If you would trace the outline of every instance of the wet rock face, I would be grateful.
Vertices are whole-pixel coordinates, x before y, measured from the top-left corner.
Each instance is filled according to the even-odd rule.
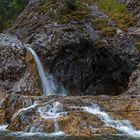
[[[110,39],[108,40],[99,38],[96,42],[93,42],[89,34],[89,30],[82,23],[79,25],[79,29],[75,29],[76,24],[68,25],[48,25],[44,28],[32,38],[32,46],[33,46],[44,63],[45,68],[55,75],[56,79],[63,84],[65,88],[69,90],[71,95],[87,95],[85,94],[96,95],[103,94],[116,95],[120,94],[126,90],[128,84],[128,80],[133,70],[135,70],[139,60],[138,51],[133,47],[133,43],[130,37],[126,35],[118,35],[114,36],[113,41]],[[100,44],[99,46],[96,44]]]
[[[137,51],[132,49],[132,48],[127,49],[126,45],[125,43],[123,47],[121,46],[113,47],[115,48],[101,47],[97,48],[93,43],[89,43],[87,40],[83,40],[78,44],[71,44],[64,47],[56,58],[52,61],[51,70],[59,80],[63,82],[65,87],[72,91],[75,96],[77,94],[84,95],[88,94],[93,95],[98,95],[102,94],[111,95],[116,95],[120,94],[124,91],[126,90],[128,82],[129,77],[132,71],[135,69],[138,62],[137,58],[136,56],[132,54],[136,54]],[[129,59],[130,56],[132,56],[132,59]]]
[[[79,29],[75,29],[76,24],[64,25],[49,25],[44,28],[41,32],[35,35],[32,39],[32,43],[35,49],[44,62],[44,64],[49,71],[54,75],[59,82],[63,84],[65,88],[69,90],[71,95],[96,95],[103,94],[112,95],[116,95],[120,94],[126,90],[127,88],[129,76],[130,76],[133,70],[135,70],[139,60],[139,55],[138,51],[134,47],[130,37],[125,34],[121,35],[117,35],[107,40],[100,37],[94,42],[90,37],[88,28],[81,23],[81,25],[79,25]]]
[[[23,44],[17,39],[14,35],[6,33],[7,34],[1,34],[0,37],[0,88],[1,92],[6,93],[10,93],[10,94],[14,93],[18,94],[18,93],[22,94],[26,94],[29,90],[31,94],[34,88],[33,77],[34,76],[31,76],[27,67],[27,65],[25,61],[25,57],[26,51]]]
[[[101,122],[99,118],[95,115],[89,114],[91,113],[76,111],[75,112],[71,112],[69,113],[65,116],[59,118],[58,121],[60,129],[68,135],[77,136],[91,136],[95,134],[101,134],[105,135],[109,134],[113,133],[111,134],[116,134],[117,132],[117,130],[107,126],[104,126],[104,123]]]
[[[133,95],[131,96],[135,95],[134,96],[140,95],[140,85],[139,87],[140,83],[140,69],[138,65],[137,71],[136,69],[131,75],[129,79],[129,83],[127,91],[122,94],[125,95]]]

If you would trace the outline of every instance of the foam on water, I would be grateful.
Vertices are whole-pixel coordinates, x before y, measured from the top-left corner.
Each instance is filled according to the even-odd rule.
[[[65,114],[65,112],[63,112],[63,105],[59,102],[54,102],[51,104],[46,104],[45,106],[41,107],[38,108],[38,111],[41,117],[45,119],[55,119],[59,117],[60,116]]]
[[[34,104],[28,107],[24,108],[21,109],[14,113],[14,115],[13,115],[11,120],[12,120],[16,117],[23,111],[25,111],[32,108],[35,108],[38,104],[36,101]]]
[[[48,104],[43,107],[39,107],[38,110],[39,113],[42,118],[47,119],[52,119],[54,123],[54,133],[58,133],[61,132],[59,128],[59,123],[58,125],[57,119],[58,117],[63,115],[67,113],[63,112],[63,105],[59,102],[53,102],[52,104]]]
[[[0,127],[0,131],[6,131],[6,129],[8,125],[1,125]]]
[[[39,132],[34,133],[30,132],[12,132],[6,135],[9,136],[22,137],[30,137],[34,136],[45,137],[49,137],[60,136],[64,136],[64,133],[60,131],[58,132],[51,133]]]
[[[128,120],[114,120],[105,112],[100,110],[99,106],[95,105],[93,105],[89,107],[82,107],[83,110],[90,113],[98,116],[101,120],[103,122],[108,126],[112,127],[118,130],[127,135],[129,135],[135,137],[140,137],[140,130],[136,130],[131,124]]]

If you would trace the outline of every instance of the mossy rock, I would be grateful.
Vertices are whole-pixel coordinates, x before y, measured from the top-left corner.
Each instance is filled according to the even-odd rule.
[[[106,36],[104,37],[108,36],[112,36],[116,34],[116,28],[112,27],[108,27],[104,28],[101,32],[101,36]]]
[[[136,22],[137,20],[135,16],[130,13],[129,12],[126,8],[125,5],[121,4],[115,0],[86,0],[87,2],[91,4],[91,3],[95,3],[99,8],[102,11],[107,15],[114,21],[116,22],[118,28],[119,28],[126,31],[128,27],[129,27],[133,26]]]
[[[107,19],[97,18],[99,17],[95,18],[92,20],[92,25],[94,29],[98,30],[102,30],[104,28],[108,27],[108,20]]]
[[[71,8],[66,4],[69,2],[64,3],[63,5],[59,10],[59,15],[57,20],[61,23],[68,23],[72,20],[80,20],[89,16],[90,15],[90,11],[86,5],[84,1],[85,0],[74,0],[73,2],[73,6]],[[64,1],[69,1],[67,0],[66,0]]]
[[[135,45],[139,52],[140,52],[140,40],[138,41],[137,42],[136,40]]]
[[[49,9],[53,7],[53,5],[57,3],[57,1],[55,0],[46,0],[38,7],[37,12],[40,13],[45,13],[49,11]]]

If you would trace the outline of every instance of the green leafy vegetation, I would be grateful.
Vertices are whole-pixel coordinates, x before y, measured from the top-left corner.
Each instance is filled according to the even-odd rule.
[[[103,28],[101,32],[101,36],[105,36],[104,37],[108,36],[112,36],[116,34],[116,28],[110,26],[108,27]]]
[[[45,13],[48,12],[49,9],[53,7],[53,5],[58,1],[56,0],[45,0],[39,7],[37,10],[37,12],[41,13]]]
[[[93,19],[92,22],[93,27],[97,30],[102,30],[104,28],[108,27],[108,19],[104,19],[96,17],[96,18]]]
[[[19,14],[24,8],[28,2],[30,0],[0,0],[0,31],[1,31],[8,28],[12,25],[16,18]]]
[[[63,6],[61,7],[59,12],[60,12],[58,20],[60,21],[58,22],[66,23],[70,22],[72,20],[78,20],[86,17],[89,16],[90,12],[88,8],[85,4],[85,1],[83,0],[65,0]]]
[[[59,1],[55,0],[45,0],[39,7],[37,10],[37,12],[44,14],[45,13],[49,11],[49,10],[54,8],[56,4],[58,9],[57,13],[57,17],[53,20],[60,22],[61,23],[67,23],[71,21],[72,20],[78,20],[83,18],[89,15],[90,13],[89,9],[88,8],[85,4],[85,0],[63,0],[63,2],[59,8],[58,7],[57,3],[59,3]]]
[[[140,40],[139,40],[135,42],[135,45],[139,52],[140,50]]]
[[[118,27],[123,30],[127,30],[127,28],[131,26],[136,22],[136,18],[131,14],[127,11],[125,5],[121,4],[115,0],[86,0],[89,4],[94,3],[92,2],[96,3],[100,10],[101,10],[106,14],[114,21],[115,21]]]
[[[126,5],[121,4],[115,0],[63,0],[63,1],[60,6],[58,12],[57,10],[57,15],[59,15],[55,20],[60,22],[61,23],[67,23],[71,21],[72,20],[79,20],[84,18],[90,15],[90,11],[86,4],[87,3],[90,5],[95,4],[100,8],[98,9],[102,11],[111,18],[116,23],[117,27],[123,30],[127,30],[127,28],[135,24],[136,20],[136,18],[131,14],[127,10],[125,6]],[[44,13],[48,12],[49,9],[53,8],[54,5],[57,5],[55,4],[60,2],[56,0],[45,0],[43,4],[42,3],[38,10],[39,13]],[[107,27],[106,25],[107,23],[108,22],[102,19],[94,19],[93,22],[97,29],[102,28],[103,28],[103,26]],[[58,5],[57,6],[58,8]]]

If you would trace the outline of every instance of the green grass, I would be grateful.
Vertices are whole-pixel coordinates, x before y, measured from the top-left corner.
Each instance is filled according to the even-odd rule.
[[[136,19],[133,15],[128,12],[125,6],[126,5],[121,4],[115,0],[62,0],[62,4],[60,8],[57,10],[57,14],[55,19],[54,20],[59,22],[60,23],[68,23],[73,20],[80,20],[85,18],[89,16],[90,15],[90,11],[86,5],[87,2],[90,5],[96,3],[100,10],[102,11],[112,19],[116,23],[117,27],[123,30],[127,30],[128,28],[129,27],[135,24],[136,20]],[[37,11],[40,13],[44,13],[48,12],[49,9],[54,8],[52,7],[61,1],[55,0],[45,0],[43,4],[40,5]],[[100,19],[96,18],[98,19],[93,19],[93,24],[95,24],[97,29],[100,29],[104,27],[104,26],[107,27],[107,21],[103,19]]]
[[[140,50],[140,40],[138,41],[137,42],[136,40],[135,45],[139,52]]]
[[[69,6],[66,6],[68,5],[64,3],[63,5],[59,10],[59,14],[58,21],[61,23],[67,23],[71,21],[72,20],[79,20],[84,18],[90,15],[90,12],[88,8],[85,4],[85,1],[83,0],[75,0],[75,6],[73,8],[69,8]]]
[[[115,0],[85,0],[90,4],[96,3],[100,10],[104,12],[107,15],[114,21],[115,21],[118,27],[123,30],[127,30],[127,28],[135,24],[136,20],[136,19],[133,15],[128,12],[125,6],[126,5],[121,4]]]
[[[102,30],[104,28],[108,27],[108,19],[104,19],[96,17],[96,19],[95,17],[92,21],[92,25],[94,28],[94,29],[98,30]]]
[[[88,8],[85,4],[85,1],[83,0],[63,0],[62,3],[61,7],[58,8],[57,11],[56,17],[51,21],[53,21],[61,23],[68,23],[72,20],[77,20],[82,19],[89,15],[90,13],[89,9]],[[48,12],[51,8],[53,9],[56,4],[60,2],[56,0],[45,0],[39,7],[37,10],[38,13],[43,13],[43,14]]]
[[[116,28],[112,27],[108,26],[110,27],[107,27],[103,28],[101,32],[101,36],[105,36],[104,37],[108,36],[112,36],[116,34]]]
[[[11,27],[15,21],[18,15],[23,11],[25,7],[28,3],[30,1],[26,0],[21,1],[17,0],[0,0],[0,32],[1,32],[6,29]]]
[[[39,7],[37,10],[39,13],[44,13],[48,12],[49,9],[53,7],[53,5],[58,1],[56,0],[45,0]]]

